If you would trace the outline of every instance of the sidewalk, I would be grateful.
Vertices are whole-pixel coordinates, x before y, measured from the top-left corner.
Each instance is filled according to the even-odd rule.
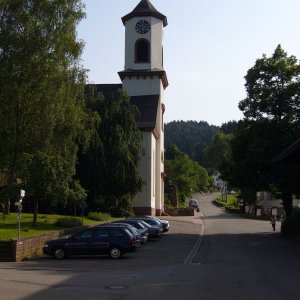
[[[203,223],[201,219],[203,216],[203,214],[204,213],[195,211],[195,212],[194,216],[162,216],[159,218],[164,219],[170,221],[174,221],[187,222],[196,224],[200,224],[203,225]]]

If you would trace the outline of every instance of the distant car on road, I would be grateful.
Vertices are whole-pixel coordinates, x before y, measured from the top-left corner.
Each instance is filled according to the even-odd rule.
[[[194,208],[195,209],[199,209],[198,201],[194,199],[190,199],[188,202],[188,207]]]

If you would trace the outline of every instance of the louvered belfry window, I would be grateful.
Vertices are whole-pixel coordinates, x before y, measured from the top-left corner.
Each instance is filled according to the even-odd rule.
[[[138,63],[149,63],[150,61],[150,42],[146,39],[140,39],[136,41],[135,48],[135,62]]]

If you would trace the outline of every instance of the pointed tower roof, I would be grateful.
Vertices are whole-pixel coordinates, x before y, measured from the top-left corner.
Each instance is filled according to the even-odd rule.
[[[167,17],[156,10],[149,0],[141,0],[141,1],[135,8],[132,12],[122,17],[123,24],[125,25],[125,22],[130,19],[134,17],[146,16],[150,16],[155,17],[161,20],[162,20],[164,26],[166,26],[168,25],[167,21]]]

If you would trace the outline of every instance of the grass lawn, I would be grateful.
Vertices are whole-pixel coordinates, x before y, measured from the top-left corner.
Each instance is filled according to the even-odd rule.
[[[38,215],[37,226],[35,227],[32,226],[33,214],[21,213],[20,232],[20,237],[22,238],[42,234],[50,232],[63,230],[64,228],[55,225],[56,220],[59,218],[65,217],[60,215],[48,215],[42,214]],[[8,215],[6,215],[4,220],[2,213],[0,216],[0,240],[7,240],[14,239],[18,237],[18,213],[11,213]],[[95,221],[85,218],[83,220],[83,225],[91,225],[100,223],[99,221]]]

